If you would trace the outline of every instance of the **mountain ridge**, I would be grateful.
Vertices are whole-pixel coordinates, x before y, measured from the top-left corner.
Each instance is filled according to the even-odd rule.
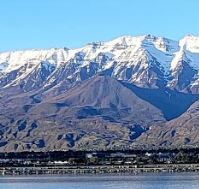
[[[42,69],[46,72],[43,76],[43,85],[49,85],[56,82],[57,74],[61,72],[62,68],[66,70],[65,77],[69,80],[81,81],[101,72],[109,70],[110,75],[120,80],[128,81],[138,86],[149,88],[158,88],[163,85],[176,90],[185,92],[198,93],[199,80],[198,71],[199,70],[197,58],[199,53],[197,43],[199,37],[191,36],[187,36],[178,42],[164,38],[148,35],[135,37],[129,36],[123,36],[107,42],[90,43],[81,48],[75,49],[71,49],[65,48],[61,49],[37,50],[17,51],[4,53],[0,53],[0,86],[7,87],[19,84],[22,80],[27,78],[34,71]],[[184,72],[189,72],[191,76],[188,80],[184,77]],[[24,88],[24,90],[33,90]],[[30,77],[32,81],[34,78]]]

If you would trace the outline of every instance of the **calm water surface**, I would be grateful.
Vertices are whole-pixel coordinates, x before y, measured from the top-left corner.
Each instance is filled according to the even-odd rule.
[[[149,174],[133,176],[76,176],[78,177],[70,176],[58,176],[46,177],[42,176],[38,177],[0,177],[0,189],[199,189],[199,173],[175,173],[171,174],[165,173],[161,173],[159,174]]]

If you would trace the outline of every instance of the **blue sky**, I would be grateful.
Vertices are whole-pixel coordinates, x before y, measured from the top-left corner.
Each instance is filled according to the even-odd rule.
[[[82,46],[87,43],[93,41],[108,40],[123,35],[134,35],[151,34],[159,36],[163,36],[177,40],[187,34],[199,35],[199,0],[1,0],[0,11],[0,51],[21,49],[40,48],[63,47],[65,46],[73,48]]]

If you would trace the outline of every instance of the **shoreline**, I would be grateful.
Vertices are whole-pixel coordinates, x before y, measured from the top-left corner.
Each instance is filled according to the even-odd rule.
[[[107,175],[116,175],[127,174],[131,174],[135,175],[143,173],[159,173],[166,172],[170,173],[181,172],[199,172],[199,164],[155,164],[153,165],[144,165],[140,166],[134,165],[121,165],[115,166],[117,165],[101,166],[103,165],[97,166],[98,165],[92,166],[63,166],[41,167],[24,167],[26,166],[20,167],[0,167],[0,176],[14,176],[41,175]]]

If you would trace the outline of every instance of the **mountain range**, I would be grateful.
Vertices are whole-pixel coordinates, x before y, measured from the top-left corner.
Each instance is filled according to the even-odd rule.
[[[56,48],[45,50],[35,49],[31,50],[4,52],[0,53],[0,151],[30,151],[75,150],[94,150],[117,149],[152,148],[198,147],[199,141],[199,37],[188,35],[178,41],[171,40],[166,38],[149,35],[142,36],[123,36],[108,42],[95,42],[78,49]]]

